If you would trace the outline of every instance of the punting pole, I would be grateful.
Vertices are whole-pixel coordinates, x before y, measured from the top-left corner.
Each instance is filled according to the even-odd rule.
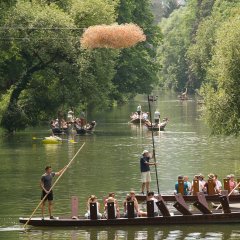
[[[49,192],[51,192],[51,191],[55,186],[65,172],[71,164],[78,154],[82,149],[85,144],[85,141],[79,149],[74,156],[64,168],[64,170],[62,172],[58,177],[50,189]],[[25,228],[37,210],[44,201],[46,198],[48,194],[47,193],[44,197],[39,203],[32,213],[28,220],[24,225],[23,228]]]
[[[233,190],[228,194],[228,197],[232,194],[237,187],[239,187],[240,183],[240,182],[233,188],[235,189],[231,189]],[[217,210],[220,208],[221,204],[220,203],[216,209]]]
[[[154,96],[151,96],[151,98],[148,94],[148,100],[149,112],[150,116],[151,128],[152,139],[153,153],[154,162],[156,163],[155,147],[154,139],[153,130],[152,120],[151,109],[150,101],[154,101]],[[157,185],[158,194],[160,194],[159,185],[158,178],[157,167],[155,163],[155,170]]]

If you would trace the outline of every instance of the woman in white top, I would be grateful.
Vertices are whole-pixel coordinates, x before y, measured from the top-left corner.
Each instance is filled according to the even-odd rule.
[[[92,203],[96,203],[97,209],[97,215],[98,219],[102,218],[102,214],[99,212],[100,207],[100,203],[98,201],[96,196],[95,195],[91,195],[88,200],[87,203],[87,213],[85,214],[85,218],[90,218],[90,204]]]

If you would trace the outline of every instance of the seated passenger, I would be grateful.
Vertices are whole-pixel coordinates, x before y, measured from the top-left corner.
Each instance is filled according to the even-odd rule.
[[[191,195],[191,191],[192,185],[190,181],[189,183],[189,179],[188,176],[184,176],[184,182],[186,182],[188,186],[188,194],[186,195]]]
[[[108,197],[106,201],[106,203],[104,209],[104,215],[107,219],[108,217],[108,203],[114,203],[114,207],[115,217],[118,218],[120,217],[119,210],[116,209],[118,208],[116,203],[116,199],[112,197]]]
[[[111,196],[114,200],[114,202],[116,206],[116,211],[115,212],[118,218],[120,217],[120,213],[119,206],[117,199],[115,197],[115,193],[113,192],[109,192],[108,196],[109,197],[105,199],[104,202],[104,206],[106,209],[108,200]]]
[[[100,207],[100,203],[98,201],[96,196],[95,195],[91,195],[88,200],[87,203],[87,213],[85,214],[85,218],[88,218],[89,220],[90,216],[90,203],[96,203],[97,209],[97,215],[98,219],[101,219],[102,215],[99,211]]]
[[[129,195],[127,196],[131,197],[131,200],[129,200],[134,202],[134,208],[135,206],[137,216],[141,217],[146,216],[147,216],[147,212],[145,212],[141,210],[140,209],[137,198],[136,197],[135,193],[134,191],[130,191]],[[126,204],[126,200],[125,199],[124,204]],[[125,208],[124,209],[125,211]]]
[[[190,188],[189,190],[187,182],[184,181],[184,178],[183,176],[178,176],[178,180],[182,180],[185,182],[182,184],[184,184],[183,188],[184,192],[183,195],[188,195],[188,191],[190,191]],[[179,190],[179,185],[178,181],[175,183],[175,189],[176,193],[180,193]]]
[[[194,182],[195,180],[199,180],[199,176],[197,175],[195,175],[191,185],[192,185],[190,190],[192,194],[198,190],[194,189]]]
[[[55,123],[53,119],[52,121],[51,119],[50,124],[51,129],[54,129],[55,127]]]
[[[145,112],[142,114],[142,118],[145,120],[149,119],[148,118],[148,114],[149,113]]]
[[[204,179],[204,175],[200,173],[199,176],[198,180],[199,178],[199,192],[202,192],[207,193],[207,190],[205,186],[206,182]]]
[[[213,180],[214,190],[216,195],[217,194],[221,192],[217,189],[216,185],[216,181],[215,176],[213,173],[212,173],[208,174],[208,176],[209,180]],[[205,187],[207,194],[208,192],[208,182],[206,182],[204,186],[204,189]]]
[[[93,121],[85,128],[88,130],[93,130],[96,124],[96,123],[97,122]]]
[[[154,202],[154,216],[158,216],[159,214],[159,210],[157,205],[156,202],[158,202],[157,198],[154,197],[154,192],[148,192],[147,195],[147,201],[153,200]]]
[[[237,185],[237,184],[234,178],[235,177],[234,174],[230,174],[229,177],[229,182],[230,192],[233,191],[232,195],[233,194],[238,194],[238,189],[233,190]]]
[[[214,176],[215,176],[216,188],[220,193],[222,189],[222,184],[218,179],[218,175],[215,174]]]
[[[138,213],[138,207],[135,201],[133,201],[130,195],[127,195],[127,196],[123,204],[124,208],[124,217],[126,218],[128,217],[127,204],[129,202],[133,202],[134,204],[134,217],[138,217],[139,216]]]
[[[59,120],[57,118],[54,123],[55,128],[59,128]]]

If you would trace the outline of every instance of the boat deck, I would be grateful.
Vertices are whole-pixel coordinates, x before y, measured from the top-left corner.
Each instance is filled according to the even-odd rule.
[[[107,219],[89,220],[91,219],[73,219],[69,217],[60,217],[57,219],[52,219],[46,218],[43,220],[40,218],[32,218],[28,224],[34,226],[60,227],[67,227],[71,226],[75,227],[88,226],[118,226],[141,225],[157,225],[180,224],[206,224],[229,223],[240,223],[240,211],[235,211],[231,213],[223,213],[203,214],[197,213],[189,216],[185,215],[184,216],[179,214],[167,217],[161,216],[149,218],[150,217],[129,218]],[[28,220],[28,218],[19,218],[20,223],[25,224]]]

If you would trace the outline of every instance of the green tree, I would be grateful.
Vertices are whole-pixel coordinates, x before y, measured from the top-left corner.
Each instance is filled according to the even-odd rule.
[[[118,9],[118,18],[117,20],[119,24],[124,23],[128,23],[133,22],[140,26],[144,31],[147,37],[147,41],[136,46],[132,48],[127,49],[123,49],[120,54],[116,68],[117,73],[116,74],[113,81],[117,89],[117,93],[115,96],[120,102],[127,98],[134,96],[138,93],[150,93],[152,89],[154,84],[158,83],[157,73],[160,67],[156,59],[156,47],[159,43],[161,36],[160,29],[153,24],[154,18],[151,9],[150,1],[146,0],[138,0],[134,1],[126,0],[121,0]]]
[[[239,12],[236,16],[231,18],[222,24],[222,26],[217,31],[215,48],[208,72],[208,76],[209,82],[205,84],[202,91],[206,100],[205,117],[214,134],[239,135],[240,131],[240,87],[239,89],[240,81],[240,47],[239,43],[240,33],[240,27]]]
[[[118,55],[118,50],[103,49],[99,49],[89,50],[81,49],[78,59],[80,70],[80,77],[81,91],[80,93],[83,98],[84,105],[88,105],[89,108],[94,108],[94,107],[102,109],[111,106],[114,99],[114,95],[113,93],[117,91],[112,82],[112,80],[115,74],[115,69],[116,59]],[[81,29],[80,30],[79,34],[83,33],[83,29],[93,25],[110,24],[114,23],[116,20],[116,12],[115,10],[117,2],[105,0],[90,0],[88,1],[75,1],[72,6],[71,11],[71,15],[73,18],[77,27]]]
[[[13,66],[14,71],[13,78],[13,86],[8,107],[2,117],[1,125],[9,131],[20,129],[26,126],[30,119],[24,110],[23,105],[20,105],[24,91],[31,87],[31,84],[42,75],[50,82],[57,76],[56,71],[61,71],[63,65],[71,65],[76,61],[75,38],[71,33],[71,28],[75,28],[74,23],[69,16],[53,5],[45,6],[34,3],[20,2],[8,14],[4,22],[4,28],[1,33],[1,36],[4,36],[4,41],[1,41],[1,66],[4,70],[6,79],[10,79],[7,69],[11,73],[12,69],[9,67]],[[20,124],[14,122],[17,118]]]
[[[186,54],[187,50],[191,43],[192,33],[192,27],[194,23],[195,19],[195,12],[192,12],[188,7],[183,7],[178,10],[174,11],[168,19],[163,19],[159,26],[162,28],[164,38],[162,44],[159,48],[159,60],[162,66],[162,70],[160,73],[160,78],[161,84],[166,87],[171,88],[177,90],[181,90],[185,87],[189,87],[190,81],[188,71],[188,63],[186,58]]]

